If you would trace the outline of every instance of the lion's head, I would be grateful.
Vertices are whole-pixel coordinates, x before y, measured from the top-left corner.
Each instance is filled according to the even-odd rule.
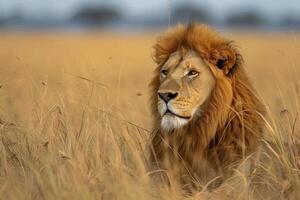
[[[154,104],[153,110],[154,114],[158,114],[159,121],[162,129],[167,130],[171,130],[180,128],[200,117],[203,112],[216,85],[216,82],[222,82],[227,88],[228,101],[222,103],[230,105],[232,94],[230,76],[239,54],[233,46],[231,42],[220,37],[213,31],[207,27],[202,25],[190,25],[187,27],[180,25],[166,34],[165,36],[159,38],[155,46],[155,60],[158,66],[152,85],[154,90],[152,96]]]
[[[159,113],[161,117],[161,124],[162,128],[167,129],[179,128],[189,122],[196,115],[201,115],[201,107],[207,99],[208,99],[215,84],[215,80],[209,68],[194,50],[182,51],[183,50],[174,52],[160,69],[160,85],[157,94],[158,102],[157,104]]]

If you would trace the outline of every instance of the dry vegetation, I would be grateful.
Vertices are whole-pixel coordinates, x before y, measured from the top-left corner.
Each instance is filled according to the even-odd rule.
[[[150,52],[156,34],[122,35],[107,33],[60,33],[4,33],[0,33],[0,199],[181,199],[179,190],[174,183],[169,190],[166,186],[151,182],[146,165],[146,146],[150,128],[150,114],[148,108],[148,85],[154,65],[151,59]],[[299,121],[300,103],[300,36],[293,33],[278,34],[262,33],[251,34],[236,33],[227,35],[237,41],[245,58],[247,70],[266,105],[269,112],[267,119],[266,138],[262,143],[264,148],[259,152],[260,158],[250,176],[238,170],[234,176],[213,192],[203,191],[188,199],[295,199],[300,198],[300,154],[299,143],[300,125]]]

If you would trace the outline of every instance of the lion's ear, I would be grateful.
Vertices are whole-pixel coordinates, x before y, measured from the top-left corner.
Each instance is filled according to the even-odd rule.
[[[237,56],[238,58],[239,54],[236,49],[229,44],[224,44],[214,49],[210,54],[210,62],[215,66],[223,71],[225,75],[229,75],[233,70],[233,69],[236,65],[237,61]]]

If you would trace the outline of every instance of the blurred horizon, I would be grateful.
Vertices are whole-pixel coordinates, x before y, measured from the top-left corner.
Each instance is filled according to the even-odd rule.
[[[185,1],[181,0],[161,0],[145,1],[123,0],[66,0],[62,1],[52,0],[46,0],[42,1],[36,0],[3,0],[0,4],[0,28],[64,28],[62,29],[100,27],[109,28],[107,27],[124,29],[133,28],[143,28],[164,27],[175,24],[180,22],[185,23],[193,21],[197,21],[216,26],[224,27],[251,28],[267,30],[300,30],[300,5],[299,0],[275,1],[267,0],[263,1],[255,0],[250,1],[232,0],[223,0],[221,4],[218,0],[202,2],[195,0],[189,0]]]

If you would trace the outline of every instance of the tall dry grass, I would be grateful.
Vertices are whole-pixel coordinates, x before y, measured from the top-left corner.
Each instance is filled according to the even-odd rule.
[[[245,159],[245,162],[253,157],[258,158],[252,171],[246,173],[242,165],[224,184],[214,191],[205,190],[197,193],[192,197],[183,197],[179,187],[173,180],[170,188],[162,183],[154,182],[149,178],[152,172],[147,170],[147,146],[150,129],[150,116],[148,108],[148,91],[147,86],[154,66],[151,60],[150,51],[154,38],[153,34],[135,35],[119,35],[100,33],[78,34],[25,34],[1,33],[0,41],[0,199],[184,199],[298,199],[300,195],[299,119],[300,103],[299,79],[300,43],[298,35],[289,33],[272,35],[258,34],[228,34],[238,42],[246,61],[247,70],[268,109],[266,120],[266,135],[258,152]]]

